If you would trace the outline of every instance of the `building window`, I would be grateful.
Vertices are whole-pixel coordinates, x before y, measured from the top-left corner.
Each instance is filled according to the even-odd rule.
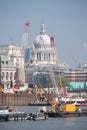
[[[44,61],[46,61],[50,60],[50,53],[46,53],[48,52],[44,53]]]
[[[44,62],[46,59],[46,53],[44,53]]]
[[[9,75],[7,71],[6,74],[6,80],[8,80]]]
[[[4,64],[4,61],[2,61],[2,64]]]
[[[19,65],[19,59],[17,59],[16,64],[18,67]]]
[[[10,72],[10,80],[12,80],[12,76],[13,78],[12,72]]]
[[[18,80],[18,68],[14,74],[14,80]]]
[[[6,64],[8,64],[8,61],[6,61]]]
[[[4,78],[4,72],[2,72],[2,81]]]
[[[49,55],[48,60],[50,60],[50,52]]]
[[[41,53],[37,53],[37,60],[41,61]]]

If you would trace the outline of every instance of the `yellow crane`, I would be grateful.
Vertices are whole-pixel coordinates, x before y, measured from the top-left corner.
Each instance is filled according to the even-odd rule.
[[[42,92],[40,88],[35,84],[35,94],[37,98],[38,94],[41,98],[42,96]]]

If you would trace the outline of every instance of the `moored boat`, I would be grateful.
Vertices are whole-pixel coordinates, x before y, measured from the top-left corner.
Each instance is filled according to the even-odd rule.
[[[43,113],[36,113],[36,114],[33,118],[33,120],[44,120],[48,119],[48,115]]]
[[[65,98],[62,98],[58,105],[61,105],[59,106],[66,104],[75,104],[77,106],[83,106],[83,107],[87,106],[87,99],[83,98],[74,98],[69,97]]]
[[[87,116],[87,109],[82,109],[79,107],[78,107],[74,104],[64,104],[60,106],[59,107],[56,103],[52,105],[52,110],[48,110],[47,113],[49,117],[76,117],[83,116]]]
[[[39,107],[39,110],[38,111],[34,113],[30,113],[27,117],[26,119],[29,120],[36,120],[34,121],[39,120],[44,120],[48,119],[48,114],[46,114],[46,107],[44,105],[43,107]]]
[[[22,120],[26,118],[27,116],[28,115],[24,112],[17,111],[14,107],[10,106],[12,107],[7,106],[9,107],[5,106],[1,106],[3,107],[0,107],[0,121],[4,120],[5,121],[16,120],[20,120],[21,119]]]

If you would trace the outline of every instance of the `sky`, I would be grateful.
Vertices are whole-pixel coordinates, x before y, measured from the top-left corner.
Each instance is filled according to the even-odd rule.
[[[0,45],[15,44],[18,46],[21,46],[21,44],[24,28],[25,23],[29,21],[30,22],[29,33],[29,46],[31,46],[32,45],[35,38],[40,32],[40,27],[42,23],[44,23],[46,28],[46,34],[49,36],[54,36],[57,51],[57,55],[59,63],[64,63],[68,65],[68,66],[72,68],[76,67],[80,64],[82,67],[87,61],[87,52],[85,47],[84,46],[84,42],[86,45],[87,41],[87,0],[0,0]]]

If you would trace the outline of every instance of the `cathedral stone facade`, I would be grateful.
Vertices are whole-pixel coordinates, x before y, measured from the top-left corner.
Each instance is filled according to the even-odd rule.
[[[41,29],[40,33],[35,39],[33,43],[33,46],[31,47],[30,54],[30,64],[34,64],[35,66],[38,65],[45,65],[49,64],[56,65],[57,64],[56,49],[55,44],[54,37],[48,37],[50,36],[46,35],[45,26],[43,23],[41,26]]]

